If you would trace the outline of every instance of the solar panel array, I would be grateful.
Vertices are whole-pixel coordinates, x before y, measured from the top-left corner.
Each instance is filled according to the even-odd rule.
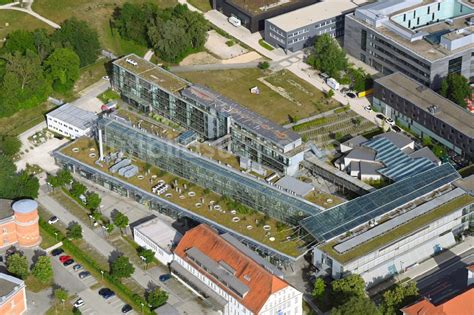
[[[454,168],[449,164],[444,164],[404,179],[385,187],[315,215],[307,218],[301,221],[300,225],[319,241],[324,241],[338,236],[397,208],[429,193],[461,177]]]
[[[376,159],[382,162],[386,167],[379,170],[381,174],[395,181],[398,181],[412,175],[423,172],[436,166],[432,161],[424,157],[414,159],[402,151],[394,144],[389,140],[385,138],[378,138],[367,142],[363,145],[373,149],[377,152]]]

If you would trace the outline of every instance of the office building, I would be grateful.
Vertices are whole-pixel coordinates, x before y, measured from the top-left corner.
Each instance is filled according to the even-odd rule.
[[[0,248],[6,248],[15,245],[22,247],[33,247],[38,245],[41,241],[38,222],[39,218],[37,209],[38,205],[36,201],[24,199],[16,201],[0,199]]]
[[[386,0],[369,4],[355,10],[354,14],[346,15],[345,24],[344,48],[351,55],[370,65],[384,75],[390,74],[399,71],[421,83],[436,90],[440,88],[442,79],[452,72],[461,74],[471,81],[474,76],[474,36],[472,23],[474,15],[474,5],[472,1],[456,0]]]
[[[266,42],[276,47],[282,48],[288,52],[294,52],[313,45],[316,37],[327,33],[333,37],[342,37],[344,34],[344,19],[345,15],[353,12],[358,6],[363,4],[368,1],[362,0],[357,1],[347,0],[327,0],[265,20],[265,30],[264,37]]]
[[[218,11],[229,17],[234,17],[240,20],[241,25],[249,29],[252,33],[264,30],[265,20],[273,17],[282,14],[313,4],[320,0],[251,0],[212,0],[212,8]]]
[[[241,157],[248,158],[264,166],[286,174],[294,174],[298,169],[299,164],[304,158],[304,147],[301,137],[296,133],[268,120],[227,98],[203,86],[194,85],[135,55],[129,55],[114,62],[112,84],[113,88],[119,92],[125,101],[144,111],[153,111],[194,131],[207,140],[214,140],[229,134],[231,138],[230,150],[235,154]]]
[[[134,227],[133,230],[134,241],[139,245],[147,249],[151,249],[155,252],[155,256],[163,265],[167,265],[173,261],[173,255],[172,251],[178,243],[182,236],[181,234],[172,227],[157,218],[151,220]]]
[[[0,314],[11,315],[18,315],[25,314],[27,310],[26,297],[25,288],[25,284],[22,280],[6,274],[0,272]]]
[[[90,134],[93,124],[97,118],[96,114],[82,109],[70,104],[65,104],[46,114],[46,120],[48,129],[59,134],[73,139]]]
[[[356,137],[341,144],[340,149],[345,155],[336,161],[336,167],[347,172],[352,176],[357,177],[362,180],[366,181],[387,179],[391,181],[397,181],[427,170],[441,164],[438,158],[426,147],[419,150],[415,150],[415,144],[413,140],[401,133],[390,132],[374,136],[370,141],[361,136]]]
[[[427,137],[432,139],[433,143],[438,143],[453,151],[457,154],[467,159],[474,159],[474,114],[445,98],[435,92],[403,74],[399,73],[395,73],[376,80],[374,87],[373,107],[417,135],[421,138]]]
[[[214,230],[208,226],[202,224],[186,232],[174,253],[174,260],[171,265],[172,273],[193,291],[209,301],[215,306],[216,310],[224,314],[281,314],[296,315],[303,314],[302,305],[302,294],[277,275],[271,273],[271,269],[247,255],[226,238],[221,236]]]
[[[313,263],[319,268],[327,271],[333,278],[339,278],[349,273],[360,274],[368,286],[372,286],[392,276],[405,270],[455,244],[455,237],[469,228],[470,221],[474,208],[474,197],[461,188],[452,184],[461,177],[450,164],[444,164],[407,178],[303,220],[301,225],[321,243],[313,251]]]

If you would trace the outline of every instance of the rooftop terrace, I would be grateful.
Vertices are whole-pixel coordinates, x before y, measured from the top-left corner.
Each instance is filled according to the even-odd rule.
[[[346,263],[376,250],[394,241],[412,233],[418,229],[449,214],[454,211],[470,204],[474,203],[474,197],[464,194],[444,204],[439,206],[428,212],[414,218],[406,223],[395,228],[386,233],[371,239],[349,250],[342,253],[338,252],[334,247],[341,243],[336,240],[327,243],[319,247],[323,251],[339,262],[342,263]]]
[[[150,193],[159,180],[163,180],[173,188],[162,195],[157,197],[177,205],[191,212],[215,222],[225,227],[290,256],[296,257],[301,254],[299,249],[305,243],[294,236],[293,228],[252,209],[246,210],[236,206],[233,202],[215,193],[153,166],[147,171],[148,167],[146,163],[133,157],[132,164],[137,165],[139,169],[138,175],[127,179],[109,171],[110,166],[101,161],[102,167],[96,164],[98,148],[95,142],[89,138],[83,137],[62,148],[60,152],[105,174],[120,179],[146,192]],[[111,153],[107,149],[105,154]]]
[[[175,93],[180,90],[186,87],[188,84],[186,81],[166,71],[160,67],[133,54],[131,54],[117,60],[113,63],[139,76],[145,80],[152,83],[156,84],[162,87],[170,92]]]

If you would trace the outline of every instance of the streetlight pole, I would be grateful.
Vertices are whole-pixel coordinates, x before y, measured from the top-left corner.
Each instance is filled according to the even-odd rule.
[[[143,314],[144,303],[141,303],[141,313]]]
[[[55,238],[56,242],[57,241],[57,237],[58,233],[56,232],[54,232]]]
[[[102,281],[103,279],[104,271],[102,269],[101,271]]]

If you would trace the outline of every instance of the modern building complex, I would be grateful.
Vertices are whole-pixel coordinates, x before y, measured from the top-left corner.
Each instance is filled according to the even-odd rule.
[[[454,151],[458,154],[468,159],[474,159],[474,114],[445,98],[412,79],[400,73],[395,73],[379,79],[375,80],[374,90],[373,107],[398,123],[408,128],[421,138],[429,137],[435,142],[439,143]]]
[[[474,36],[472,23],[474,15],[474,5],[472,1],[456,0],[387,0],[374,3],[356,9],[354,14],[346,15],[345,26],[344,48],[348,53],[366,63],[385,75],[399,71],[421,83],[434,89],[439,89],[442,79],[451,73],[460,73],[470,80],[474,77],[474,59],[472,55],[474,51]]]
[[[228,238],[221,236],[214,230],[208,226],[202,224],[185,233],[174,253],[176,258],[171,265],[172,273],[195,292],[214,303],[222,314],[281,314],[296,315],[303,314],[302,305],[302,294],[278,276],[271,273],[266,264],[262,264],[246,254],[233,244]]]
[[[87,111],[70,104],[65,104],[46,114],[47,127],[52,131],[59,134],[73,139],[90,134],[93,124],[97,117],[95,113]]]
[[[387,179],[393,181],[397,181],[427,170],[441,164],[438,158],[426,147],[422,149],[415,151],[415,144],[413,140],[400,133],[390,132],[375,136],[372,140],[365,139],[362,135],[340,144],[340,151],[346,155],[336,161],[336,167],[346,171],[352,176],[357,177],[362,180],[378,180]]]
[[[313,257],[314,263],[317,267],[328,271],[335,279],[350,273],[359,273],[370,287],[385,279],[403,271],[455,244],[455,237],[468,228],[474,208],[474,197],[453,184],[460,176],[450,164],[444,164],[400,181],[306,219],[300,224],[317,239],[325,242],[314,249]]]
[[[25,314],[27,310],[26,297],[25,288],[25,284],[22,280],[6,274],[0,272],[0,314],[11,315],[18,315]]]
[[[325,0],[312,5],[265,20],[265,41],[276,47],[280,47],[287,51],[294,52],[300,50],[313,44],[316,37],[326,33],[330,34],[333,37],[342,37],[344,33],[344,19],[345,15],[353,12],[358,6],[368,2],[364,0],[355,1],[349,0]]]
[[[135,55],[129,55],[114,62],[112,84],[113,88],[119,92],[125,101],[144,111],[155,111],[161,115],[180,124],[184,127],[193,130],[206,140],[213,140],[230,134],[232,152],[239,156],[248,158],[262,165],[286,174],[294,174],[298,169],[299,164],[304,158],[303,145],[301,137],[292,131],[284,128],[224,97],[202,86],[194,85]]]
[[[240,24],[248,29],[252,32],[263,31],[265,24],[265,20],[273,17],[282,14],[313,4],[320,0],[212,0],[212,8],[220,12],[229,17],[234,17],[240,20]]]
[[[15,201],[10,200],[0,199],[0,248],[5,248],[13,245],[17,245],[23,247],[32,247],[38,245],[41,241],[38,222],[39,218],[37,209],[38,205],[36,201],[27,199]]]
[[[134,241],[139,245],[147,249],[151,249],[155,252],[155,256],[163,265],[167,265],[173,261],[173,255],[172,251],[178,243],[182,236],[181,234],[172,227],[160,220],[156,218],[134,227],[133,230]]]

